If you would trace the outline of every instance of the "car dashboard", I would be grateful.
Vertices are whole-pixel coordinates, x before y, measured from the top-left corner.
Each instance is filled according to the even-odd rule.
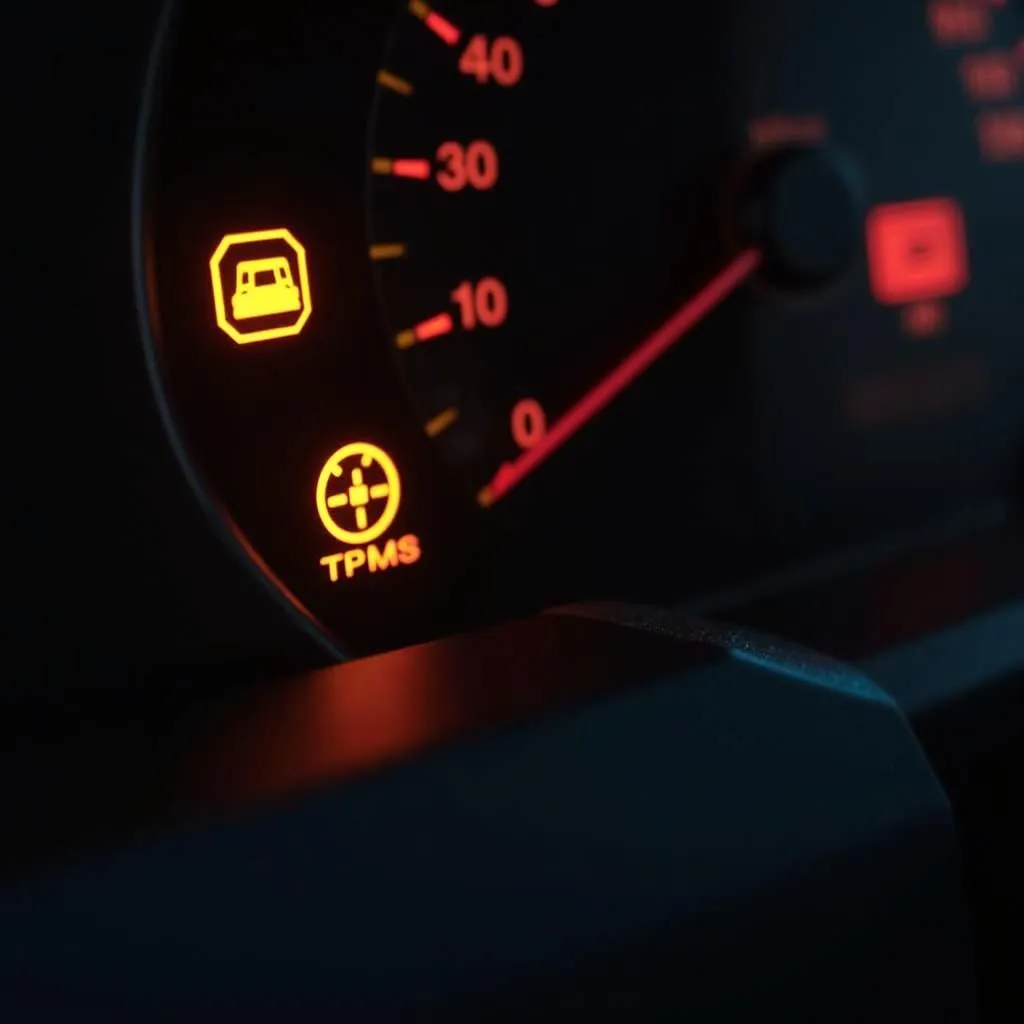
[[[9,194],[18,255],[7,308],[12,406],[35,410],[14,436],[28,452],[10,654],[0,745],[10,823],[0,856],[0,1003],[9,1019],[85,1010],[113,1020],[348,1016],[353,1019],[1020,1020],[1024,999],[1016,966],[1024,733],[1024,347],[1021,342],[1024,199],[1024,7],[1016,0],[941,0],[613,5],[564,0],[145,1],[120,14],[63,3],[5,15],[20,182]]]

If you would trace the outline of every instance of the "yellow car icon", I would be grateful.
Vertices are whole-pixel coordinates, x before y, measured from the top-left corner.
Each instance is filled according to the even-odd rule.
[[[235,290],[231,300],[233,319],[240,320],[297,312],[302,308],[302,296],[294,281],[288,259],[282,256],[242,261],[237,265]]]

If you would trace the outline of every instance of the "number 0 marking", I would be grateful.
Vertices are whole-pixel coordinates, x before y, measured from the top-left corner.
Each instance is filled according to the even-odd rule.
[[[532,448],[542,440],[547,430],[546,416],[542,407],[535,399],[522,399],[513,408],[511,418],[511,427],[513,438],[518,446],[525,450]]]

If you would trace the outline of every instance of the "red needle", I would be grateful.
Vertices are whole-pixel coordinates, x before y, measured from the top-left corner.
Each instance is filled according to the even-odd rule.
[[[579,431],[754,273],[762,262],[763,253],[754,247],[740,253],[696,295],[692,297],[659,328],[591,390],[550,426],[543,439],[513,460],[502,465],[489,484],[482,489],[478,496],[479,503],[486,508],[503,497]]]

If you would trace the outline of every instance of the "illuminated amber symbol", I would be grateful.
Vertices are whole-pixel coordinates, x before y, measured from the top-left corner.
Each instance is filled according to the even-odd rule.
[[[365,544],[374,540],[387,530],[394,520],[401,502],[401,486],[399,474],[393,460],[380,448],[366,442],[355,442],[342,447],[329,458],[321,471],[316,488],[316,504],[323,527],[340,542],[355,545]],[[348,485],[328,495],[328,488],[337,482]]]
[[[298,312],[302,307],[301,295],[293,280],[288,260],[282,256],[268,259],[242,261],[238,264],[236,272],[236,287],[232,299],[232,314],[236,320]]]
[[[216,320],[219,327],[239,345],[295,336],[301,332],[313,311],[305,249],[286,228],[227,235],[222,239],[210,261]],[[230,289],[230,316],[225,292]],[[290,317],[282,323],[280,317]]]

